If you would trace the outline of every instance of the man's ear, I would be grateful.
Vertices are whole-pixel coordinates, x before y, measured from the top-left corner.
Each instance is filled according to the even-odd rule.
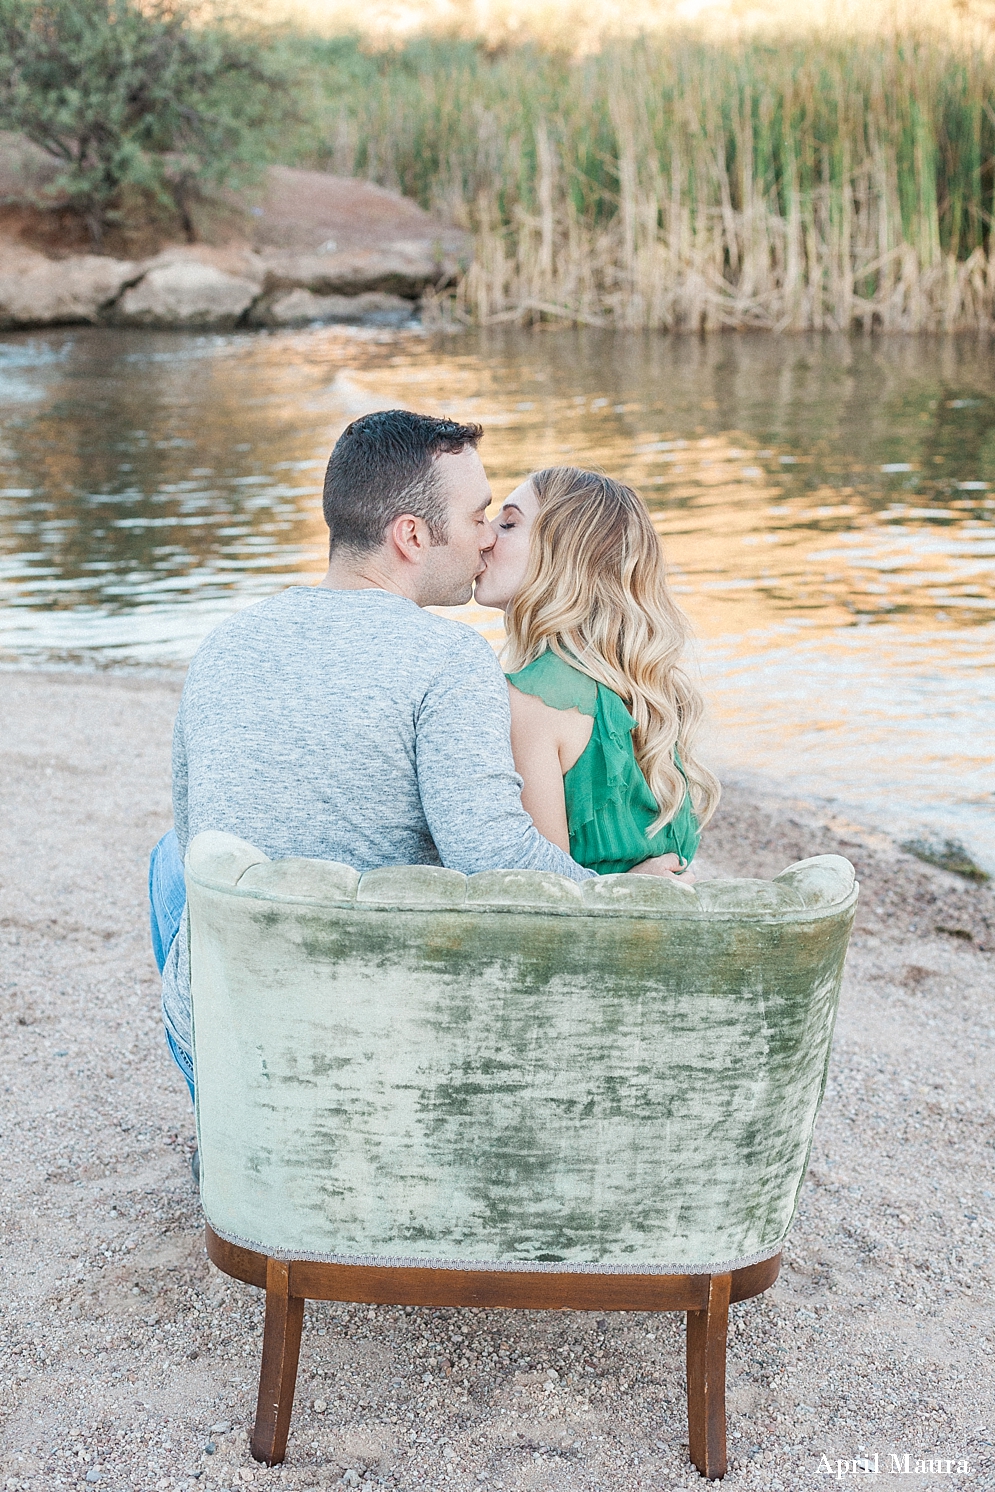
[[[385,540],[390,551],[398,558],[407,563],[414,564],[421,564],[430,545],[430,535],[427,524],[422,518],[411,514],[402,514],[393,520],[386,533]]]

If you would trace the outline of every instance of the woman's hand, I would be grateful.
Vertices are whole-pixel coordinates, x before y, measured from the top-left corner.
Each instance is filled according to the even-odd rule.
[[[681,860],[675,852],[664,855],[647,859],[629,870],[627,874],[651,875],[680,881],[688,885],[694,884],[695,879],[694,871],[689,868],[681,872]]]

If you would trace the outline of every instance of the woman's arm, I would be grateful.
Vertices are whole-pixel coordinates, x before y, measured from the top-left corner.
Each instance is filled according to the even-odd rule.
[[[522,803],[540,833],[559,848],[569,852],[569,837],[562,777],[579,758],[590,739],[594,720],[575,709],[557,710],[536,696],[525,694],[509,684],[512,748],[516,768],[523,778]]]
[[[581,756],[591,737],[594,721],[576,709],[557,710],[536,696],[525,694],[509,684],[512,748],[516,769],[523,778],[522,803],[540,834],[569,854],[569,836],[562,778]],[[689,869],[679,876],[681,861],[675,853],[647,859],[628,873],[660,876],[694,882],[694,874]]]

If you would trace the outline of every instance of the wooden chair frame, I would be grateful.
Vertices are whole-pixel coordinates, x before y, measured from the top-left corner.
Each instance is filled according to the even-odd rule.
[[[656,1275],[507,1271],[354,1265],[279,1260],[223,1240],[206,1225],[207,1255],[227,1275],[266,1290],[265,1324],[256,1418],[250,1446],[254,1458],[271,1466],[285,1459],[294,1396],[306,1299],[415,1306],[612,1311],[686,1311],[687,1401],[690,1459],[704,1477],[719,1480],[727,1471],[725,1393],[728,1305],[761,1294],[776,1281],[782,1255],[720,1275]]]

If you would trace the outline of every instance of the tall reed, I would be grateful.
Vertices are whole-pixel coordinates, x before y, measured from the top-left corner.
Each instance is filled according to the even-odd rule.
[[[485,323],[553,318],[631,328],[760,327],[781,330],[874,328],[911,332],[990,327],[995,316],[995,71],[986,48],[951,45],[931,35],[716,43],[689,34],[618,42],[579,60],[529,46],[489,52],[468,42],[425,40],[373,55],[346,41],[308,44],[318,67],[321,124],[309,154],[328,167],[397,188],[464,223],[474,233],[476,255],[455,296],[456,315]]]

